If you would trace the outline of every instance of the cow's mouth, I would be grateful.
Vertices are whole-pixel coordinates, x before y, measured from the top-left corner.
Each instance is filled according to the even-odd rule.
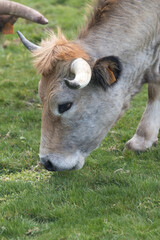
[[[75,152],[77,153],[71,155],[65,156],[63,156],[58,154],[54,154],[40,155],[40,160],[42,164],[45,168],[46,170],[51,171],[62,171],[77,170],[82,168],[84,164],[84,160],[85,160],[83,156],[78,152]]]

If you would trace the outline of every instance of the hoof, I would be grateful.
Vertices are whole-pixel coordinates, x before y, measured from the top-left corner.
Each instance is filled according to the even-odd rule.
[[[155,141],[151,140],[147,140],[143,137],[139,136],[136,134],[135,134],[132,139],[129,140],[126,144],[126,148],[127,148],[136,152],[141,152],[145,151],[150,148],[153,146],[151,145],[157,145],[158,141],[158,139],[154,140]]]

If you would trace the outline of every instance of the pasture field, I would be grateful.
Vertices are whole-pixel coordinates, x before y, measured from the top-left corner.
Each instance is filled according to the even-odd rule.
[[[0,240],[14,239],[21,240],[25,239],[48,240],[160,240],[160,143],[155,147],[141,154],[137,154],[124,149],[125,144],[133,135],[146,105],[147,97],[147,85],[143,88],[141,93],[136,96],[131,103],[131,107],[124,116],[109,133],[101,144],[99,148],[90,154],[82,170],[72,172],[50,173],[40,167],[38,154],[39,150],[40,138],[41,113],[42,109],[37,90],[38,82],[40,78],[32,66],[32,60],[29,53],[20,43],[16,34],[0,37],[0,43],[0,236]],[[76,34],[76,30],[82,23],[86,0],[21,0],[20,2],[33,7],[37,9],[49,19],[49,26],[42,26],[20,19],[15,26],[15,31],[20,30],[31,40],[37,44],[41,38],[47,36],[46,28],[56,30],[56,25],[60,26],[68,38],[72,39]]]

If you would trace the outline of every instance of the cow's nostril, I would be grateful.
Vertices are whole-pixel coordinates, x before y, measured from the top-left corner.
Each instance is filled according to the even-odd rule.
[[[47,161],[46,161],[44,165],[45,169],[47,169],[49,171],[56,171],[57,170],[56,167],[55,168],[49,160]]]

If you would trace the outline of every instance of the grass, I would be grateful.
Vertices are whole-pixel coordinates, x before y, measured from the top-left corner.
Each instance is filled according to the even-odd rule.
[[[145,86],[140,94],[136,96],[131,103],[131,107],[124,116],[106,137],[99,148],[90,154],[83,169],[75,172],[51,173],[44,170],[37,164],[39,160],[38,155],[40,140],[41,106],[37,91],[39,78],[32,66],[30,55],[19,42],[16,34],[1,37],[0,42],[0,139],[0,239],[4,240],[8,239],[67,240],[160,240],[160,146],[154,147],[140,155],[124,149],[125,142],[133,136],[146,104],[147,98],[147,90]],[[15,24],[15,30],[20,30],[30,39],[37,43],[46,35],[45,28],[56,30],[58,24],[69,39],[76,36],[76,30],[83,20],[85,0],[54,0],[42,1],[22,0],[18,2],[34,7],[43,13],[50,21],[49,26],[40,26],[21,19]],[[1,47],[5,44],[6,48]]]

